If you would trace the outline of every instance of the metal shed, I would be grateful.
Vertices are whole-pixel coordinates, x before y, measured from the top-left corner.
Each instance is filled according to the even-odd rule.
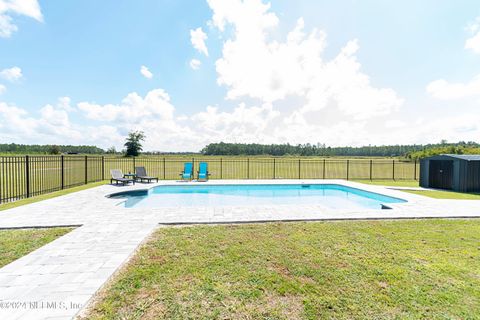
[[[425,187],[452,190],[462,192],[480,192],[480,155],[466,155],[444,154],[421,159],[420,164],[420,186]]]

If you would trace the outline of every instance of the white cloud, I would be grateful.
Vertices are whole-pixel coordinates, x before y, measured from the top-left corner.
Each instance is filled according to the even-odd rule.
[[[201,61],[200,61],[196,59],[191,59],[190,62],[190,66],[193,70],[197,70],[199,69],[201,65]]]
[[[470,49],[471,50],[475,53],[480,54],[480,30],[477,34],[470,38],[466,40],[465,47],[466,49]]]
[[[109,104],[103,105],[87,102],[82,102],[77,105],[79,110],[87,119],[105,123],[109,126],[115,126],[119,128],[119,132],[114,139],[121,141],[130,130],[141,130],[145,132],[148,137],[144,147],[148,150],[197,150],[203,147],[202,135],[192,131],[192,128],[180,125],[178,119],[174,116],[175,108],[171,103],[169,95],[162,89],[154,89],[142,97],[136,93],[131,93],[118,104]]]
[[[47,105],[41,108],[37,116],[24,109],[0,101],[0,135],[6,141],[23,143],[86,144],[93,144],[105,148],[114,145],[121,150],[126,135],[131,130],[143,130],[147,137],[145,150],[176,151],[198,151],[208,143],[221,141],[236,142],[281,143],[325,143],[330,146],[350,145],[421,143],[436,141],[443,138],[453,141],[460,140],[476,140],[480,133],[480,114],[476,113],[463,114],[459,116],[438,118],[433,120],[412,119],[408,121],[392,120],[387,116],[381,119],[361,120],[351,121],[347,119],[334,121],[327,119],[319,126],[319,119],[326,116],[324,110],[302,113],[298,110],[285,113],[274,107],[272,103],[264,103],[259,105],[240,103],[231,110],[223,110],[218,106],[208,106],[202,111],[189,115],[184,114],[176,116],[175,108],[171,103],[168,95],[163,89],[154,89],[143,97],[135,93],[130,93],[118,104],[107,104],[103,105],[87,102],[79,103],[77,116],[87,118],[89,125],[72,123],[65,105],[70,106],[71,102],[68,97],[59,98],[56,105]],[[322,117],[318,117],[314,112],[321,112]]]
[[[480,73],[468,82],[464,83],[460,82],[454,83],[448,81],[444,79],[438,79],[431,82],[427,85],[426,90],[429,95],[436,99],[443,100],[454,100],[472,98],[476,99],[476,98],[480,97]],[[477,17],[474,23],[470,24],[467,29],[473,36],[466,41],[465,45],[465,49],[469,49],[480,54],[480,17]]]
[[[472,97],[480,97],[480,75],[478,75],[469,82],[467,83],[451,83],[443,79],[436,80],[427,85],[426,91],[434,98],[442,100],[450,100],[467,98]]]
[[[40,6],[37,0],[0,0],[0,36],[5,38],[9,37],[19,29],[13,22],[12,15],[23,15],[34,19],[42,23],[43,17],[41,11]]]
[[[206,54],[204,55],[208,56],[208,50],[204,41],[208,39],[207,34],[204,33],[201,27],[198,27],[200,28],[190,30],[191,44],[192,42],[193,47],[201,53]]]
[[[466,40],[465,45],[465,49],[469,49],[473,51],[474,53],[479,54],[480,54],[480,17],[477,17],[475,21],[475,22],[468,26],[467,30],[473,35],[470,38]]]
[[[72,143],[72,141],[81,141],[83,135],[81,130],[75,130],[70,122],[68,115],[66,111],[57,109],[50,105],[47,105],[40,109],[40,116],[35,118],[26,110],[0,101],[0,131],[3,138],[12,141],[23,141],[25,142],[32,141],[32,136],[45,143]]]
[[[0,84],[0,95],[6,92],[6,87],[4,85]]]
[[[393,119],[385,122],[385,127],[388,128],[399,128],[406,127],[407,125],[407,123],[401,120]]]
[[[96,125],[88,126],[75,124],[70,121],[67,111],[64,110],[57,106],[47,105],[41,108],[37,117],[26,110],[0,101],[0,134],[3,140],[12,142],[33,144],[31,143],[46,144],[88,144],[97,145],[105,147],[115,144],[120,146],[124,138],[114,126],[106,125]]]
[[[119,123],[127,123],[136,124],[147,118],[169,121],[173,119],[174,108],[171,104],[169,95],[162,89],[156,89],[151,91],[143,98],[136,93],[130,93],[122,101],[122,103],[117,105],[113,104],[102,105],[86,102],[82,102],[78,104],[79,110],[85,113],[85,116],[89,119],[101,121],[107,121]]]
[[[480,136],[480,116],[477,111],[472,113],[467,113],[449,117],[440,117],[433,119],[430,118],[422,120],[408,127],[398,128],[398,133],[402,136],[402,140],[408,143],[420,143],[437,142],[441,139],[445,139],[448,141],[478,141],[478,137]]]
[[[15,67],[4,69],[1,71],[0,72],[0,77],[11,82],[13,82],[18,80],[23,77],[21,68],[15,66]]]
[[[284,100],[290,96],[295,96],[305,100],[305,104],[296,110],[298,117],[307,112],[319,110],[334,106],[339,113],[359,119],[364,119],[374,117],[396,111],[403,103],[403,99],[399,98],[393,89],[385,88],[377,88],[371,85],[370,77],[361,71],[361,65],[355,56],[359,48],[357,40],[349,41],[332,61],[325,61],[322,56],[326,45],[326,33],[315,29],[305,33],[303,19],[299,18],[294,29],[286,35],[286,41],[269,40],[278,27],[279,19],[274,13],[270,12],[270,4],[264,4],[259,0],[244,1],[236,0],[207,0],[213,12],[212,23],[221,33],[228,24],[233,30],[233,36],[225,41],[222,51],[223,55],[216,63],[219,84],[228,87],[227,98],[233,100],[241,99],[246,97],[258,99],[264,102],[274,103]]]
[[[223,139],[234,140],[239,138],[243,141],[255,141],[259,136],[265,134],[267,126],[269,126],[271,121],[275,119],[280,113],[274,110],[271,104],[265,104],[259,107],[247,107],[242,103],[231,112],[221,112],[218,107],[208,106],[205,111],[193,115],[192,119],[198,131],[203,131],[210,137],[222,137]]]
[[[146,78],[150,79],[153,78],[153,74],[146,66],[142,65],[140,69],[140,73]]]
[[[71,112],[75,110],[71,105],[71,101],[70,97],[61,97],[59,98],[58,99],[57,108],[61,110],[64,110],[68,112]]]

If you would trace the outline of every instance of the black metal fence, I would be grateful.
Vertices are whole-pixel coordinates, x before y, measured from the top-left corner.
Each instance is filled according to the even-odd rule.
[[[135,166],[144,166],[148,174],[164,180],[177,180],[185,162],[192,162],[196,173],[199,162],[207,162],[209,167],[210,179],[341,179],[372,180],[417,180],[419,176],[417,161],[407,161],[383,159],[346,159],[272,158],[224,158],[178,159],[158,157],[139,157],[135,158],[92,156],[65,156],[0,156],[0,203],[4,203],[102,180],[110,179],[110,169],[120,169],[125,173],[134,172]]]

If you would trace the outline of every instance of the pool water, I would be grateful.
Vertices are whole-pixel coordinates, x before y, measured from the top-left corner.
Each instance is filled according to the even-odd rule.
[[[331,184],[290,184],[288,185],[202,185],[158,186],[147,190],[124,192],[111,195],[112,198],[126,198],[122,204],[127,208],[151,208],[174,207],[203,207],[248,206],[293,205],[320,205],[334,209],[381,209],[383,204],[407,202],[404,200],[341,185]]]

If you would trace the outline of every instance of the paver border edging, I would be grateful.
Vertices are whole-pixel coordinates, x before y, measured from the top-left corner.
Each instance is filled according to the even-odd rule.
[[[25,226],[5,227],[0,227],[0,231],[9,230],[29,229],[43,229],[62,228],[78,228],[83,226],[83,224],[69,224],[65,225],[48,225],[44,226],[40,225],[30,226]]]
[[[350,218],[346,217],[342,218],[327,218],[305,219],[290,219],[268,220],[252,220],[244,221],[240,220],[236,221],[226,221],[188,222],[171,222],[159,223],[160,226],[166,226],[170,227],[177,226],[185,226],[208,225],[232,225],[251,224],[274,223],[287,222],[285,223],[306,222],[317,222],[340,221],[373,221],[378,220],[382,221],[389,220],[393,221],[398,220],[417,220],[448,219],[480,219],[480,215],[478,216],[443,216],[439,217],[435,216],[417,217],[368,217]]]
[[[151,232],[143,239],[131,253],[117,268],[110,276],[94,294],[90,298],[78,312],[73,316],[72,320],[84,320],[88,319],[87,317],[101,297],[102,294],[112,285],[113,285],[114,281],[121,272],[125,270],[136,255],[140,249],[142,247],[153,238],[153,234],[163,226],[158,226],[153,228]]]

